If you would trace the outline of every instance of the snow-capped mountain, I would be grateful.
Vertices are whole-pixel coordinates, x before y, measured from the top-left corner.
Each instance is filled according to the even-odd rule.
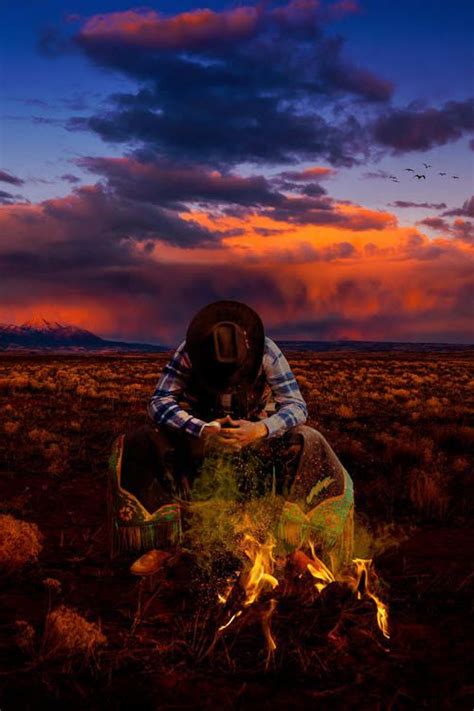
[[[11,324],[0,324],[0,350],[38,349],[43,350],[81,350],[150,351],[163,351],[168,349],[162,346],[157,345],[106,340],[85,329],[69,324],[64,324],[54,321],[49,321],[41,317],[35,317],[19,325]]]

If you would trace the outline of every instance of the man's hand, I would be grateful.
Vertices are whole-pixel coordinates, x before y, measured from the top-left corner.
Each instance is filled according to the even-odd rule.
[[[200,436],[206,444],[211,441],[213,445],[217,444],[221,446],[222,442],[217,438],[220,433],[222,426],[226,425],[230,425],[237,421],[233,421],[231,417],[228,415],[222,418],[218,418],[208,423],[203,428]]]
[[[253,422],[246,420],[234,420],[228,416],[220,420],[221,424],[227,424],[231,427],[223,427],[216,433],[216,441],[219,441],[224,446],[232,449],[239,450],[267,436],[268,432],[266,425],[261,422]]]

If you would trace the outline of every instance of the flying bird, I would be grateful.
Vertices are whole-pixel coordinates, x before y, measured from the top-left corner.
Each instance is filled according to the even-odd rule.
[[[397,183],[399,182],[398,178],[394,177],[390,179],[393,181],[391,182],[397,182]]]
[[[452,178],[455,179],[459,179],[459,176],[455,175],[453,175]]]
[[[420,175],[421,174],[416,174],[412,177],[419,179],[418,180],[422,179],[426,179],[426,176],[422,174]]]
[[[415,172],[414,169],[409,168],[405,168],[405,171],[414,172]]]
[[[423,164],[426,170],[427,169],[428,169],[432,167],[430,164],[423,163]]]
[[[446,172],[439,172],[438,174],[441,176],[445,176],[446,174]]]

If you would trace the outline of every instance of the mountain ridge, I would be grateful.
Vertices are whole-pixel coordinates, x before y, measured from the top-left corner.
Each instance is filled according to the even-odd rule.
[[[13,324],[0,324],[0,351],[43,350],[49,351],[53,350],[70,351],[82,350],[91,351],[108,351],[133,352],[140,351],[145,352],[168,351],[169,347],[155,344],[115,341],[101,338],[87,329],[80,328],[72,324],[63,324],[56,321],[50,321],[41,317],[35,317],[19,325]]]
[[[20,324],[0,324],[0,352],[10,353],[28,351],[38,352],[83,353],[136,352],[141,353],[163,352],[174,350],[171,346],[156,344],[116,341],[103,338],[86,329],[70,324],[64,324],[57,321],[50,321],[41,317],[35,317]],[[342,339],[333,341],[292,340],[273,338],[283,350],[292,351],[327,352],[336,351],[357,352],[424,352],[428,353],[460,351],[474,352],[474,344],[465,344],[380,341],[355,341]]]

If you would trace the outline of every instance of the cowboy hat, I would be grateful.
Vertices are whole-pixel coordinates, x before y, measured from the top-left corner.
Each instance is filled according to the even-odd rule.
[[[214,392],[220,392],[231,389],[242,382],[251,383],[255,380],[262,362],[265,336],[261,318],[253,309],[241,302],[229,300],[222,300],[207,305],[194,316],[188,328],[186,338],[186,349],[191,361],[192,367],[201,383],[208,389]]]

